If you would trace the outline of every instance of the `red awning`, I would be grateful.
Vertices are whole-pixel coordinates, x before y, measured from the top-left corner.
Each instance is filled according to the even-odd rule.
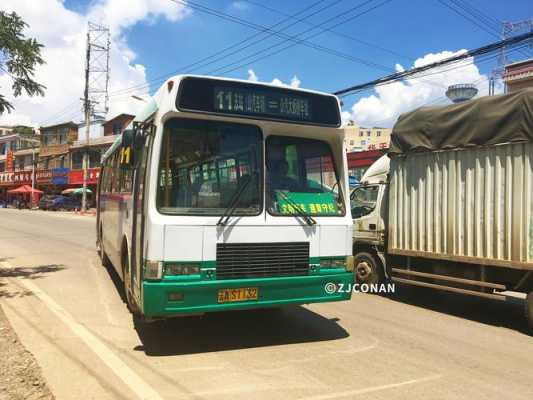
[[[23,185],[15,189],[9,190],[8,191],[9,194],[15,194],[20,193],[18,194],[31,193],[37,193],[41,194],[44,192],[43,191],[36,189],[32,189],[32,187],[28,185]]]

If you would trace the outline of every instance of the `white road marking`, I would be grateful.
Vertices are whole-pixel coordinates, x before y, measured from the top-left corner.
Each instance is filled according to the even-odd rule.
[[[391,389],[414,384],[421,383],[429,381],[438,379],[443,376],[439,374],[436,374],[421,378],[395,383],[378,386],[371,387],[360,389],[335,392],[330,393],[311,397],[307,397],[306,400],[328,400],[351,396],[355,396],[379,391]]]
[[[28,280],[18,278],[18,281],[28,290],[32,292],[36,296],[66,325],[114,372],[116,376],[124,382],[139,399],[148,400],[162,400],[163,398],[146,382],[130,368],[117,356],[99,339],[85,327],[79,323],[64,309],[49,296]]]

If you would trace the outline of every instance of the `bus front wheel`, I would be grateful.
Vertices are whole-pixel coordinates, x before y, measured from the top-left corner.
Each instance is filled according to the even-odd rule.
[[[111,266],[111,262],[108,257],[105,251],[103,237],[103,231],[101,226],[100,225],[99,233],[99,237],[97,241],[97,251],[100,258],[102,264],[105,268],[109,268]]]
[[[133,298],[131,284],[131,271],[130,266],[129,257],[127,252],[123,252],[122,259],[123,284],[125,300],[127,306],[130,312],[135,316],[139,314],[135,302]]]

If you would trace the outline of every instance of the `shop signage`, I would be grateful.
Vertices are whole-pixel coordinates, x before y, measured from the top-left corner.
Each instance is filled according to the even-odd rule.
[[[56,168],[52,170],[52,176],[51,180],[54,185],[67,185],[69,182],[69,173],[70,169],[68,168]]]
[[[51,183],[52,181],[52,171],[50,170],[37,170],[35,173],[35,179],[37,183],[42,184]],[[30,181],[31,179],[31,174],[30,176]]]
[[[16,186],[26,184],[31,184],[32,180],[32,170],[23,170],[25,171],[9,172],[0,173],[0,186]],[[52,170],[36,170],[35,173],[35,183],[42,184],[50,183],[52,179]]]
[[[14,172],[14,155],[12,150],[8,150],[6,156],[6,171],[9,172]]]
[[[32,177],[32,171],[18,171],[14,173],[14,184],[17,185],[27,184],[31,183]]]
[[[14,172],[2,172],[4,173],[0,173],[0,186],[9,186],[13,185],[14,177]]]
[[[73,170],[68,173],[68,183],[71,185],[79,185],[83,184],[83,170]],[[88,171],[88,177],[87,184],[97,184],[100,172],[100,168],[90,168]]]

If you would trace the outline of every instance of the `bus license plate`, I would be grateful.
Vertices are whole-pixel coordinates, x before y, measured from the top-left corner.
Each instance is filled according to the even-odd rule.
[[[220,289],[218,292],[218,303],[234,302],[245,301],[258,300],[258,288],[235,288],[233,289]]]

